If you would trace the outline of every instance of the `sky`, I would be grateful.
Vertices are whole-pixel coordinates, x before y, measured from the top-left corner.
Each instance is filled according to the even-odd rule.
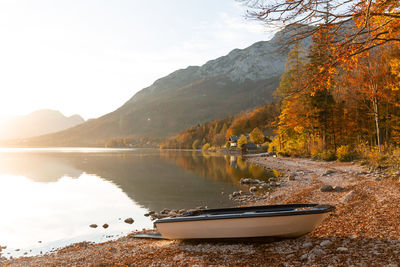
[[[201,65],[212,59],[225,55],[234,48],[244,48],[258,41],[271,39],[273,32],[260,23],[245,18],[246,8],[234,0],[104,0],[0,0],[0,118],[26,114],[39,109],[56,109],[68,116],[75,114],[79,114],[86,119],[99,117],[116,109],[126,102],[138,91],[150,85],[156,80],[178,69],[185,68],[190,65]]]

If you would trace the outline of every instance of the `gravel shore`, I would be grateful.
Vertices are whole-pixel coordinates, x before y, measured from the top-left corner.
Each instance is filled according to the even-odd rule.
[[[141,240],[133,238],[132,234],[114,241],[97,244],[84,242],[72,245],[42,256],[17,258],[9,260],[1,257],[0,266],[175,266],[206,266],[210,265],[219,266],[350,266],[400,266],[400,185],[398,181],[383,178],[381,173],[371,172],[353,163],[319,162],[306,159],[263,157],[252,157],[247,160],[267,168],[276,168],[284,171],[281,185],[268,194],[256,196],[256,202],[249,203],[249,205],[296,203],[321,203],[335,205],[337,209],[313,232],[299,239],[275,240],[264,240],[256,242],[243,241],[221,242],[189,242],[162,240]],[[322,192],[321,189],[325,184],[341,189],[329,192]]]

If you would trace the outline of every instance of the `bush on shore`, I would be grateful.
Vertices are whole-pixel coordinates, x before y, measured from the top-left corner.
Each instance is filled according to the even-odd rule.
[[[202,150],[205,151],[209,149],[211,147],[209,143],[207,143],[203,145]]]
[[[331,150],[326,150],[328,151],[323,151],[315,154],[311,157],[314,159],[325,161],[335,161],[337,158],[335,151]]]
[[[357,156],[356,152],[348,145],[344,145],[342,146],[341,146],[337,149],[336,154],[337,160],[341,162],[348,162],[354,160]]]

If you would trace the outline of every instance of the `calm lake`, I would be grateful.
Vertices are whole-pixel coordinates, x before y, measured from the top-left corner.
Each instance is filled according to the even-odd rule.
[[[192,208],[200,206],[207,206],[211,208],[231,206],[235,205],[227,196],[238,189],[246,190],[240,186],[240,178],[245,177],[264,179],[271,175],[261,167],[250,165],[237,156],[204,153],[197,151],[182,151],[147,149],[87,149],[83,148],[65,149],[0,149],[0,199],[1,203],[0,236],[0,245],[8,247],[2,251],[4,256],[34,255],[47,252],[55,248],[82,241],[90,241],[99,242],[117,238],[134,230],[145,228],[152,228],[152,221],[143,215],[150,210],[159,211],[165,208],[173,209]],[[131,225],[124,223],[124,219],[131,217],[135,221]],[[98,228],[90,228],[89,224],[98,224]],[[105,222],[110,226],[106,229],[101,227]]]

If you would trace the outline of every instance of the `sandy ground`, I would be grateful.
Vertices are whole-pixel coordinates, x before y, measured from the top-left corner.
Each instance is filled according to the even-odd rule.
[[[400,266],[400,182],[381,178],[382,174],[369,172],[356,164],[348,163],[330,163],[301,159],[262,157],[251,157],[249,161],[266,167],[277,168],[286,171],[281,186],[271,193],[259,199],[254,205],[282,203],[322,203],[335,205],[337,209],[313,232],[301,238],[275,241],[267,240],[256,242],[243,241],[223,242],[189,242],[162,240],[139,240],[130,235],[117,240],[99,244],[80,243],[69,246],[43,256],[29,257],[7,260],[3,258],[0,262],[1,266]],[[343,187],[342,192],[321,192],[320,188],[325,184]]]

